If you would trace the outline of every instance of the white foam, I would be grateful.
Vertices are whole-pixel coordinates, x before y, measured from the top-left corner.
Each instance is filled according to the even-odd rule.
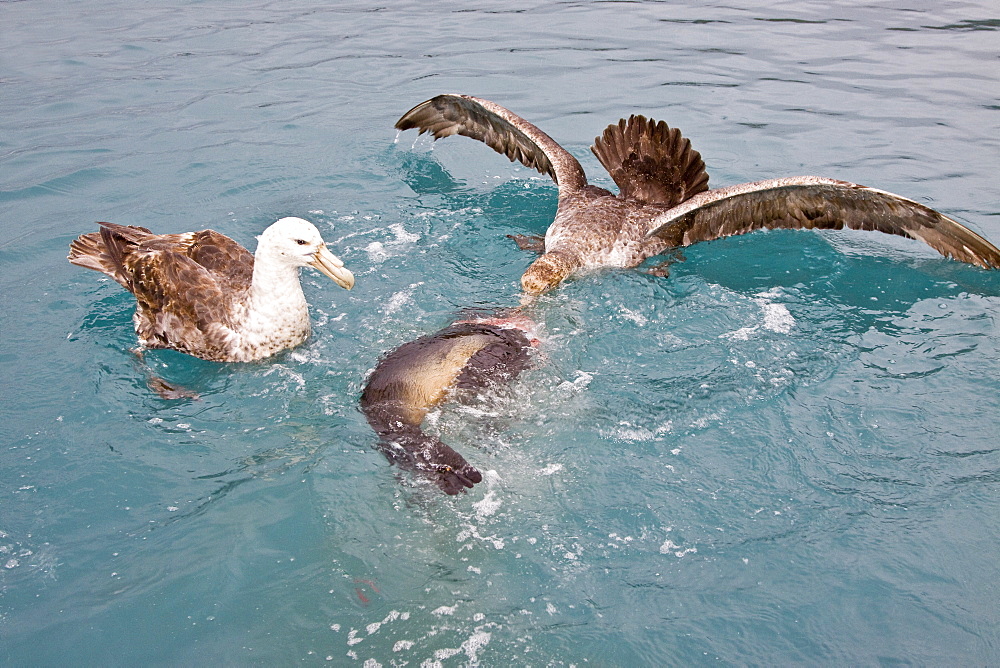
[[[365,249],[369,256],[369,260],[374,264],[380,264],[389,258],[389,254],[382,243],[377,241],[373,241]]]
[[[589,385],[593,378],[592,374],[579,370],[576,372],[577,376],[573,381],[564,381],[558,385],[558,389],[567,394],[575,394],[583,390]]]
[[[492,488],[498,486],[502,483],[502,478],[496,470],[490,469],[483,473],[484,482],[488,488]]]
[[[785,334],[791,331],[795,324],[795,320],[784,304],[766,302],[761,304],[764,311],[764,318],[763,327],[773,332]]]
[[[495,490],[490,489],[481,500],[472,504],[476,511],[477,516],[480,520],[493,514],[502,506],[502,501],[496,498]]]
[[[771,300],[780,296],[779,290],[775,288],[769,291],[758,293],[753,300],[760,306],[762,313],[762,319],[760,324],[748,326],[720,335],[719,338],[726,338],[732,340],[747,340],[753,335],[762,329],[781,334],[788,334],[795,325],[795,320],[784,304],[776,303]]]
[[[624,318],[633,322],[641,327],[647,325],[649,321],[647,317],[640,313],[624,307],[624,306],[619,308],[621,314]]]
[[[366,630],[369,636],[375,633],[380,629],[382,625],[396,620],[400,618],[400,612],[393,610],[380,622],[375,622],[367,625]]]
[[[478,528],[474,525],[467,525],[467,528],[459,533],[456,537],[456,542],[463,542],[470,538],[475,538],[483,542],[491,542],[494,548],[499,550],[504,548],[505,544],[505,539],[494,536],[482,536],[479,532]]]
[[[436,650],[434,654],[435,659],[442,660],[450,658],[460,653],[462,648],[447,648]]]
[[[669,420],[653,429],[643,426],[637,426],[625,421],[621,421],[617,426],[610,429],[601,429],[601,437],[614,439],[629,442],[639,442],[650,441],[671,432],[673,427],[672,422]]]
[[[468,658],[468,665],[478,665],[478,652],[486,646],[490,641],[492,634],[477,628],[469,638],[465,640],[459,648],[447,648],[436,650],[433,657],[439,662],[463,652]],[[421,666],[436,666],[442,664],[425,661]]]
[[[424,284],[419,282],[410,285],[405,289],[395,293],[388,298],[382,310],[383,314],[389,315],[399,310],[407,303],[411,300],[416,288]]]
[[[744,327],[737,330],[720,335],[719,338],[726,338],[732,340],[739,340],[744,341],[749,339],[751,335],[760,329],[756,326]]]
[[[390,224],[389,228],[396,236],[395,243],[412,243],[417,241],[421,238],[419,234],[411,233],[407,232],[401,223]]]
[[[685,549],[674,543],[669,538],[668,537],[660,547],[658,551],[662,554],[668,554],[672,552],[676,557],[680,558],[690,553],[696,553],[698,548],[687,548]]]

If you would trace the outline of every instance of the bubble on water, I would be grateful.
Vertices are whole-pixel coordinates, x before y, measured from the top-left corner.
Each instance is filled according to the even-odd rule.
[[[390,224],[389,229],[394,233],[396,237],[395,241],[398,243],[412,243],[417,241],[421,238],[419,234],[407,232],[401,223]]]
[[[480,519],[493,515],[503,504],[496,496],[496,492],[491,489],[484,496],[481,500],[472,504],[476,511],[477,517]]]
[[[762,311],[762,320],[759,324],[749,325],[730,332],[724,333],[718,337],[736,341],[745,341],[762,329],[781,334],[788,334],[794,326],[796,321],[784,304],[774,303],[772,300],[780,296],[780,291],[776,288],[769,291],[758,293],[753,301],[759,305]]]
[[[366,626],[366,630],[369,636],[375,633],[380,629],[382,625],[395,621],[401,617],[400,612],[393,610],[380,622],[375,622]]]
[[[365,249],[369,256],[370,263],[379,264],[389,258],[389,254],[386,250],[384,245],[381,242],[375,241],[369,244]]]
[[[390,315],[398,311],[407,303],[411,301],[416,288],[424,284],[422,282],[418,282],[409,285],[406,289],[397,292],[390,296],[385,302],[385,304],[381,310],[384,315]]]
[[[659,552],[662,554],[668,554],[673,553],[676,557],[680,558],[688,554],[697,552],[697,548],[683,548],[668,538],[664,542],[659,548]]]

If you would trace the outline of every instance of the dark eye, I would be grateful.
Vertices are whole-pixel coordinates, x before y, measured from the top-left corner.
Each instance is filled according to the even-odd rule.
[[[296,239],[295,242],[297,244],[301,246],[302,245],[307,245],[308,242],[305,240],[300,239]]]

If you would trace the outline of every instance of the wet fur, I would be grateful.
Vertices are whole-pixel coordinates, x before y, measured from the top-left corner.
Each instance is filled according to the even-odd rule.
[[[452,325],[438,332],[404,344],[384,357],[373,371],[361,396],[360,407],[381,440],[380,449],[392,460],[404,467],[427,475],[447,494],[455,494],[481,481],[481,473],[452,448],[438,439],[422,431],[421,423],[429,410],[449,398],[481,390],[491,384],[510,380],[530,365],[530,342],[521,330],[471,322]]]

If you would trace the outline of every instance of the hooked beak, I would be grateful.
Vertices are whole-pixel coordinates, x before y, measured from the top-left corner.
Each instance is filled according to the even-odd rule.
[[[312,261],[309,264],[330,278],[339,285],[345,289],[350,290],[355,284],[354,274],[344,267],[344,263],[334,255],[323,245],[314,253]]]

